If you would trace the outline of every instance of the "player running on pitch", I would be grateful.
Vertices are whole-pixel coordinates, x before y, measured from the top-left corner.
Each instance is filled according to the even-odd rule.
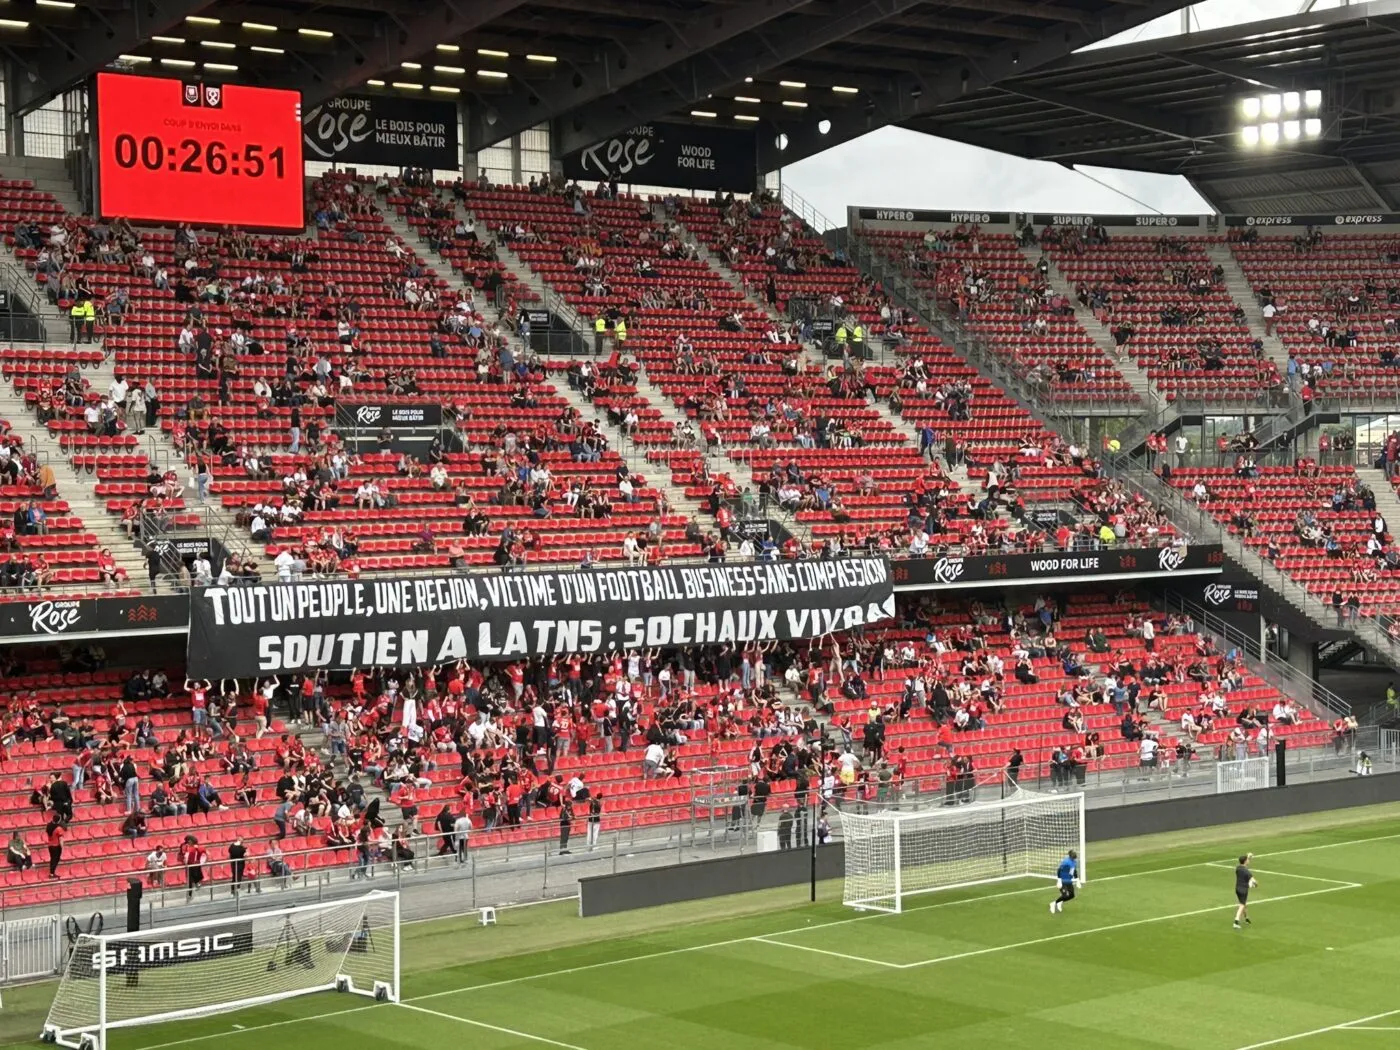
[[[1079,870],[1077,852],[1071,848],[1059,864],[1057,870],[1057,878],[1059,885],[1059,896],[1049,904],[1051,914],[1062,912],[1064,903],[1074,899]]]
[[[1240,930],[1243,925],[1252,925],[1247,913],[1248,896],[1250,889],[1257,887],[1257,881],[1253,876],[1248,864],[1252,859],[1252,854],[1247,854],[1239,857],[1239,861],[1235,871],[1237,905],[1233,927]]]

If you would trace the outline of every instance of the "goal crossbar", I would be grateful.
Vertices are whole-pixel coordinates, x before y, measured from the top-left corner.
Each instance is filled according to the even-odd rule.
[[[905,897],[1029,877],[1054,879],[1059,862],[1071,848],[1078,852],[1080,881],[1085,878],[1084,796],[1080,794],[1046,794],[1020,789],[1001,800],[913,810],[887,810],[864,813],[847,809],[840,812],[845,852],[844,904],[862,910],[902,912]]]
[[[74,944],[42,1034],[43,1041],[82,1050],[105,1050],[110,1029],[199,1017],[271,1003],[296,996],[334,990],[397,1002],[400,975],[399,896],[393,891],[376,891],[357,897],[124,933],[80,936]]]

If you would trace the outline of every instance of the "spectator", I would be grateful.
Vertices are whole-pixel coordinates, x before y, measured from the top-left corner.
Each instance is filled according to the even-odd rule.
[[[163,887],[168,860],[166,851],[162,844],[157,843],[151,852],[146,855],[145,862],[148,886],[156,887]]]
[[[26,871],[33,868],[33,858],[27,843],[19,830],[15,829],[10,837],[6,852],[6,860],[9,866],[20,871]]]
[[[62,858],[63,848],[63,841],[66,831],[63,823],[55,817],[48,822],[45,829],[48,857],[48,868],[49,878],[53,879],[58,877],[57,872]]]

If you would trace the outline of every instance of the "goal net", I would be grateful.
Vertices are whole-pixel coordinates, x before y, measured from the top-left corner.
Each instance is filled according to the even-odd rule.
[[[375,892],[355,898],[129,933],[80,936],[72,950],[43,1031],[44,1041],[85,1050],[106,1050],[108,1030],[230,1011],[319,991],[339,990],[397,1002],[399,991],[399,900],[396,892]]]
[[[1241,759],[1216,762],[1216,793],[1224,793],[1267,788],[1271,786],[1271,759],[1267,757],[1253,757]]]
[[[840,817],[845,853],[844,903],[856,909],[901,912],[906,896],[1023,877],[1055,878],[1058,863],[1069,849],[1077,849],[1081,880],[1085,871],[1083,794],[1043,794],[1021,789],[1001,800],[916,810],[842,811]]]

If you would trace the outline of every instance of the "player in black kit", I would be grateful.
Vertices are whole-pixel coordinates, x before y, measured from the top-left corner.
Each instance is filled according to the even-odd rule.
[[[1257,886],[1257,882],[1254,878],[1248,864],[1252,858],[1252,854],[1247,854],[1239,857],[1235,873],[1237,906],[1233,925],[1236,930],[1251,924],[1247,912],[1248,896],[1251,889]]]

